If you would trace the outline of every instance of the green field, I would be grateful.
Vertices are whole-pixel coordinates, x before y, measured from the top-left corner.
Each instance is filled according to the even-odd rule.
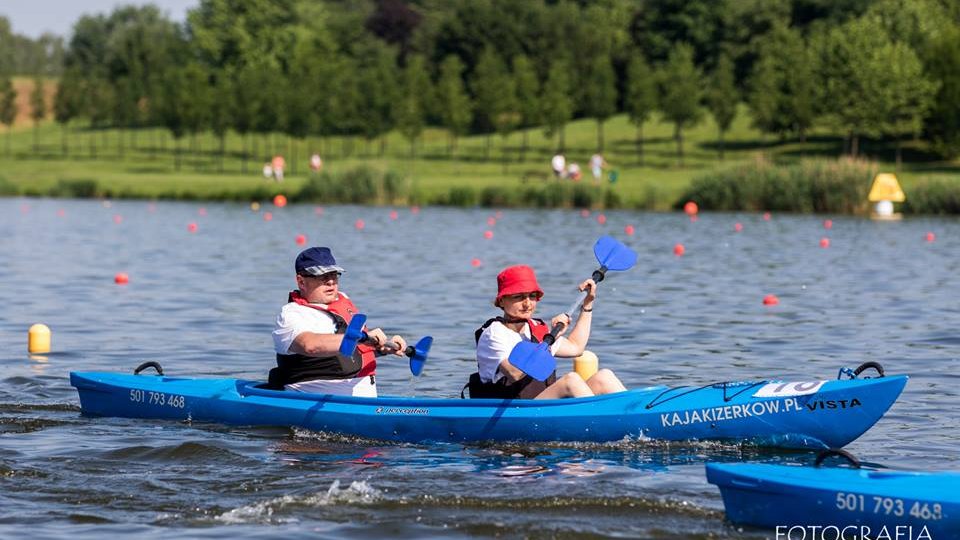
[[[242,198],[260,188],[272,192],[295,193],[308,177],[307,159],[314,150],[323,155],[325,172],[335,173],[364,165],[401,172],[428,202],[444,195],[453,187],[521,186],[523,182],[542,183],[551,178],[549,162],[558,142],[545,138],[541,129],[529,130],[529,146],[521,159],[522,134],[516,133],[505,139],[492,135],[489,157],[485,157],[486,136],[462,137],[454,154],[450,154],[445,130],[427,129],[417,144],[416,157],[412,157],[409,143],[395,132],[388,137],[385,154],[380,155],[380,142],[341,137],[313,138],[298,142],[280,134],[247,136],[247,155],[245,174],[242,137],[232,133],[226,139],[226,155],[221,164],[217,140],[209,134],[180,139],[181,167],[177,171],[174,141],[167,131],[158,129],[118,130],[91,130],[83,124],[70,125],[67,130],[48,120],[36,131],[29,125],[17,125],[9,135],[0,133],[0,177],[22,194],[42,195],[61,181],[92,180],[115,196],[144,198],[165,197],[201,199]],[[618,181],[610,186],[628,206],[665,209],[674,204],[691,179],[705,172],[763,158],[779,163],[794,163],[804,158],[834,158],[842,154],[843,139],[821,132],[812,134],[806,143],[782,141],[754,130],[744,108],[727,136],[726,158],[722,161],[717,150],[717,130],[709,119],[685,133],[684,166],[678,163],[672,125],[653,120],[644,126],[644,153],[642,165],[637,151],[635,127],[622,114],[605,123],[605,159],[618,173]],[[923,178],[939,178],[960,182],[960,163],[937,160],[911,144],[905,146],[903,170],[898,175],[909,194],[910,183]],[[584,173],[583,183],[592,183],[587,163],[597,146],[596,122],[585,118],[567,126],[565,152],[568,162],[579,162]],[[881,170],[894,171],[892,145],[874,141],[860,142],[866,157],[879,162]],[[286,156],[287,177],[281,185],[264,179],[260,168],[276,151]]]

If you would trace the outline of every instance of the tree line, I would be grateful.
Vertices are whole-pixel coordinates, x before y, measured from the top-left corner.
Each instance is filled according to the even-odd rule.
[[[494,138],[538,127],[564,149],[565,126],[576,117],[596,120],[598,150],[604,148],[604,123],[615,114],[626,113],[637,129],[637,154],[643,160],[643,127],[655,112],[673,125],[678,157],[683,160],[684,132],[711,114],[718,128],[719,153],[740,103],[746,103],[756,128],[784,139],[804,140],[813,128],[823,126],[845,137],[847,153],[858,155],[863,137],[895,141],[899,161],[901,140],[920,139],[945,157],[960,155],[960,7],[948,0],[863,0],[843,2],[812,0],[604,0],[595,1],[429,0],[202,0],[181,25],[168,20],[156,7],[121,7],[108,14],[85,16],[76,22],[65,50],[53,113],[65,132],[77,121],[95,129],[165,127],[179,144],[185,136],[212,131],[222,141],[230,130],[257,145],[255,134],[283,133],[293,138],[343,136],[386,144],[385,134],[396,130],[407,139],[412,153],[426,125],[446,128],[449,153],[455,153],[459,136],[484,134],[488,154]],[[9,125],[6,104],[12,101],[8,76],[0,75],[0,122]],[[528,149],[525,135],[520,155]]]

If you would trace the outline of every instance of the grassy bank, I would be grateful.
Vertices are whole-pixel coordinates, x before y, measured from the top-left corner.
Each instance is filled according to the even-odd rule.
[[[655,120],[645,125],[642,157],[638,151],[636,129],[621,115],[606,122],[604,156],[610,165],[601,184],[594,185],[587,164],[598,144],[595,120],[573,121],[566,130],[565,153],[568,162],[577,161],[585,173],[579,184],[552,181],[549,162],[557,145],[556,139],[547,139],[539,129],[529,131],[525,148],[521,132],[504,138],[479,136],[463,137],[452,151],[445,131],[427,129],[413,153],[408,142],[395,133],[387,137],[383,150],[379,141],[335,137],[295,141],[279,134],[242,137],[234,133],[227,135],[223,157],[219,151],[219,141],[207,133],[174,141],[164,129],[92,130],[80,124],[63,127],[47,121],[35,132],[31,125],[18,125],[10,135],[0,134],[0,190],[7,194],[239,200],[262,199],[279,192],[295,196],[311,179],[306,162],[311,152],[320,152],[328,178],[345,178],[362,169],[403,177],[405,195],[393,198],[392,203],[525,206],[580,205],[668,209],[685,197],[695,179],[755,163],[759,159],[776,166],[794,165],[807,158],[834,158],[842,153],[843,139],[815,133],[805,143],[782,142],[751,129],[748,116],[743,109],[726,137],[725,159],[719,157],[716,129],[709,120],[685,133],[684,165],[678,163],[672,125]],[[960,188],[960,164],[940,161],[908,144],[904,168],[898,175],[909,197],[912,185],[935,185],[948,191]],[[894,171],[892,144],[866,140],[862,148],[881,171]],[[276,152],[285,156],[288,166],[283,184],[263,179],[261,167]],[[323,191],[313,191],[310,200],[325,200]],[[616,183],[609,182],[607,173],[617,171]]]

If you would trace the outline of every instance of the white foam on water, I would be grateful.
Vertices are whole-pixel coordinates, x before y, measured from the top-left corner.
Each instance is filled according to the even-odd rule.
[[[293,507],[319,507],[342,504],[369,504],[380,499],[381,492],[371,486],[365,481],[353,481],[347,488],[340,488],[340,480],[334,480],[327,491],[311,495],[288,495],[236,508],[219,515],[214,519],[229,524],[260,523],[285,523],[299,521],[294,517],[283,517],[284,510]]]

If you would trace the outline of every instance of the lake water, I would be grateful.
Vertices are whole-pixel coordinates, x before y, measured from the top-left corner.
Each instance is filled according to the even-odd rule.
[[[630,387],[771,378],[835,378],[839,368],[873,360],[912,379],[891,412],[848,449],[867,462],[903,469],[960,469],[960,221],[918,217],[890,223],[838,216],[707,214],[694,223],[682,214],[607,212],[605,225],[576,211],[505,210],[492,228],[486,223],[494,211],[438,208],[408,209],[361,207],[268,206],[271,222],[247,205],[2,199],[0,209],[0,536],[100,538],[109,533],[145,538],[306,536],[332,538],[592,537],[669,538],[765,538],[772,532],[734,527],[724,522],[719,491],[704,480],[704,461],[812,462],[815,454],[710,443],[668,444],[640,440],[602,445],[402,445],[324,436],[305,431],[83,417],[67,374],[73,370],[130,371],[142,361],[157,360],[170,375],[262,378],[274,362],[270,334],[275,314],[293,286],[294,237],[304,233],[312,245],[329,245],[347,271],[340,283],[375,325],[414,339],[429,334],[436,338],[423,377],[413,378],[402,361],[382,360],[377,374],[380,394],[455,397],[473,368],[473,329],[497,311],[491,306],[497,272],[508,264],[532,264],[546,293],[539,314],[553,316],[575,299],[574,286],[596,268],[591,246],[600,234],[613,234],[639,253],[638,265],[601,283],[589,348]],[[33,359],[26,352],[27,328],[39,321],[51,327],[54,353]],[[129,285],[113,284],[117,272],[129,274]],[[766,294],[779,296],[779,306],[763,306]],[[677,242],[687,249],[681,258],[672,253]],[[539,472],[515,476],[522,467]]]

